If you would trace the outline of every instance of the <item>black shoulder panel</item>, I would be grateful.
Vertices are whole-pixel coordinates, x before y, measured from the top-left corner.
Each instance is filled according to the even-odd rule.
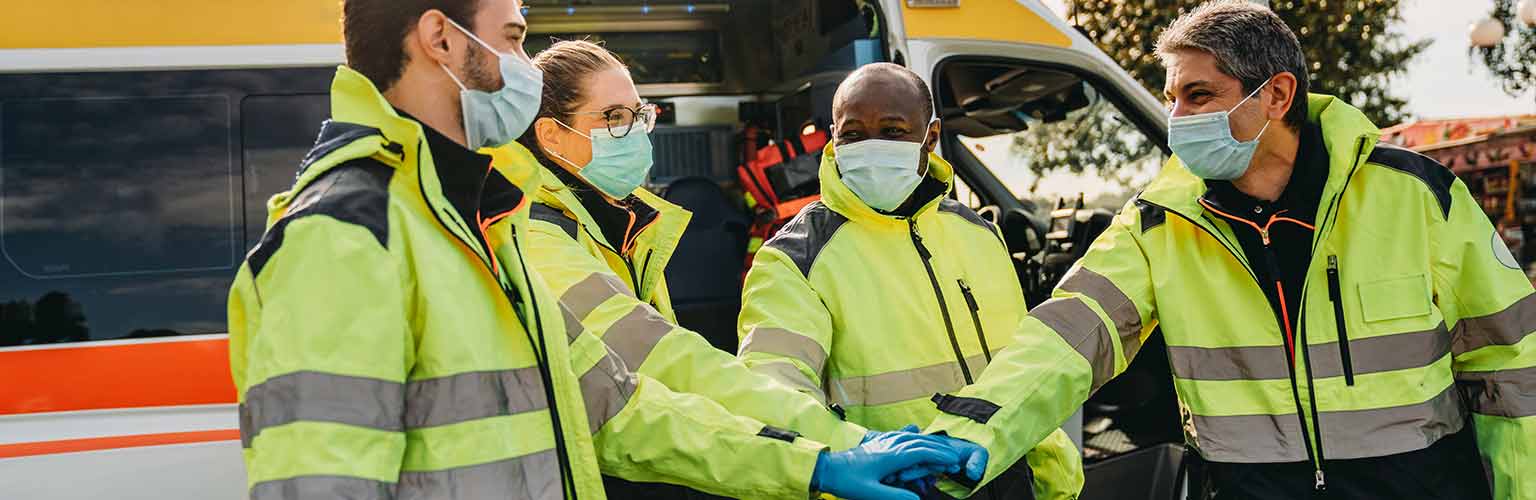
[[[1456,179],[1452,171],[1431,158],[1390,143],[1378,143],[1369,157],[1368,161],[1410,174],[1423,182],[1435,196],[1441,207],[1443,216],[1448,218],[1452,200],[1450,190]]]
[[[1163,224],[1166,220],[1166,208],[1142,200],[1138,198],[1135,203],[1140,213],[1140,223],[1142,233]]]
[[[573,239],[577,239],[579,228],[579,222],[554,208],[539,202],[532,202],[530,208],[530,218],[533,220],[543,221],[557,226]]]
[[[955,200],[948,198],[944,198],[940,202],[937,208],[940,212],[945,212],[957,215],[969,222],[979,226],[996,236],[1001,238],[993,223],[983,218],[973,210]]]
[[[812,266],[818,255],[838,229],[848,222],[847,218],[827,207],[819,201],[809,205],[774,236],[764,245],[780,250],[792,259],[803,275],[808,277]]]
[[[325,215],[342,222],[364,227],[374,236],[381,246],[388,247],[388,185],[395,170],[372,159],[362,158],[346,162],[326,172],[303,189],[297,196],[287,214],[270,227],[247,257],[253,276],[258,275],[267,262],[282,244],[286,227],[292,221],[314,215]]]
[[[382,131],[374,127],[345,122],[326,120],[322,125],[315,143],[302,160],[298,169],[299,175],[315,162],[335,151],[361,138],[373,135],[383,135]],[[390,143],[385,147],[392,151],[399,152],[404,148],[398,143]]]

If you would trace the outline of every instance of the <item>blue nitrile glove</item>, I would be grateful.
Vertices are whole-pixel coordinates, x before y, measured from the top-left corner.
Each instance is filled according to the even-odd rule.
[[[931,437],[942,438],[947,445],[960,455],[960,460],[963,465],[964,475],[972,482],[980,481],[986,473],[989,456],[988,452],[984,447],[963,439],[956,438],[943,434],[936,434]]]
[[[927,465],[915,466],[898,472],[881,480],[885,484],[901,485],[906,488],[909,483],[915,483],[920,479],[941,474],[954,473],[960,471],[960,466],[956,464],[933,464]],[[909,424],[895,431],[868,431],[860,444],[884,437],[898,437],[902,439],[909,439],[913,436],[921,435],[919,427],[913,424]],[[908,489],[919,493],[920,490],[913,488]],[[936,436],[928,439],[937,439]]]
[[[919,478],[929,475],[926,469],[955,470],[962,464],[958,453],[938,437],[902,432],[892,432],[872,437],[856,448],[839,452],[822,452],[816,464],[811,481],[812,489],[850,500],[919,500],[914,493],[884,484],[881,479],[893,478],[900,479],[900,473],[910,469],[919,469],[923,472],[908,472]]]

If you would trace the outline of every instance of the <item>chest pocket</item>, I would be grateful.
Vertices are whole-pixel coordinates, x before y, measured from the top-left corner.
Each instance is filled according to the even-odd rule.
[[[1423,273],[1364,282],[1359,285],[1359,290],[1362,319],[1368,324],[1375,326],[1390,322],[1428,316],[1433,312],[1427,278]]]

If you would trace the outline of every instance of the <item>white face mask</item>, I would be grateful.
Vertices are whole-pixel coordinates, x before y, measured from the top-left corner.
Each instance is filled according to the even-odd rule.
[[[1230,114],[1251,99],[1269,82],[1264,83],[1229,110],[1169,118],[1168,140],[1170,148],[1189,170],[1198,177],[1210,180],[1232,180],[1241,177],[1249,168],[1259,142],[1268,125],[1268,120],[1256,136],[1248,141],[1239,141],[1232,135]]]
[[[457,28],[480,46],[498,57],[498,65],[503,81],[503,88],[492,92],[470,89],[444,65],[439,65],[460,88],[461,105],[467,144],[470,149],[499,146],[513,141],[525,131],[533,122],[540,106],[543,86],[542,72],[515,56],[495,51],[491,46],[455,22],[449,20],[450,24]]]
[[[867,139],[856,143],[834,146],[836,161],[843,183],[870,207],[886,212],[896,209],[910,196],[923,178],[917,171],[924,154],[923,143],[894,140]]]

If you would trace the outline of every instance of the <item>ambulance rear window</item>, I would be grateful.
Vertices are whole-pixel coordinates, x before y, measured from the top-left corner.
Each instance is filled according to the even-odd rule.
[[[217,333],[225,332],[225,305],[229,287],[247,249],[259,238],[264,224],[264,199],[292,184],[293,173],[329,109],[324,94],[327,70],[209,70],[0,75],[0,346]],[[308,95],[270,95],[292,87]]]

